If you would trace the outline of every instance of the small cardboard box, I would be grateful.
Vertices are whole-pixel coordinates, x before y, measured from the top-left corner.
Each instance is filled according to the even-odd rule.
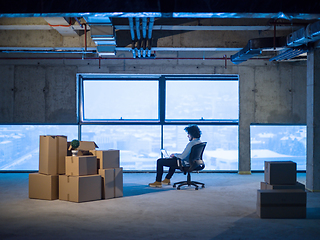
[[[107,199],[116,197],[115,196],[115,170],[111,168],[109,169],[99,169],[99,175],[101,175],[102,179],[102,199]]]
[[[115,168],[119,168],[120,164],[119,165],[120,159],[120,151],[118,150],[91,150],[90,152],[94,155],[99,159],[99,169]]]
[[[291,161],[265,161],[264,178],[265,182],[271,185],[295,185],[296,183],[296,163]]]
[[[66,175],[74,176],[93,175],[97,174],[97,160],[96,156],[67,156],[65,157],[66,171]]]
[[[65,136],[57,136],[43,135],[41,136],[40,136],[39,159],[39,173],[47,174],[52,175],[64,174],[65,172],[65,156],[67,156],[67,137]]]
[[[78,176],[74,176],[60,175],[59,178],[59,199],[68,201],[77,202],[83,202],[97,200],[101,199],[101,175]]]
[[[105,198],[120,197],[124,196],[123,195],[123,168],[111,168],[107,169],[99,169],[99,174],[102,176],[103,180],[102,188],[103,188],[102,192],[102,196],[104,195]]]
[[[58,199],[58,175],[48,175],[36,173],[33,173],[29,174],[29,198],[34,199],[38,199],[51,200]]]
[[[289,189],[299,189],[304,191],[305,189],[305,185],[299,182],[295,182],[297,183],[294,185],[271,185],[265,182],[261,182],[260,187],[261,190],[274,190],[278,189],[276,190],[284,189],[282,190]]]

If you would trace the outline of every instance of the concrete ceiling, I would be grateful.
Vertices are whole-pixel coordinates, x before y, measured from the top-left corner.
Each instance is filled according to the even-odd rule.
[[[14,8],[14,4],[6,5],[0,4],[0,56],[4,54],[39,53],[53,54],[60,53],[66,53],[90,56],[97,56],[97,42],[92,39],[91,34],[92,19],[110,19],[116,42],[115,51],[116,55],[107,57],[125,58],[132,57],[132,37],[129,25],[129,17],[148,18],[147,22],[153,19],[151,50],[153,56],[175,53],[175,56],[214,57],[235,54],[246,46],[250,39],[263,38],[286,37],[301,28],[320,20],[320,3],[315,3],[298,7],[292,1],[288,8],[290,13],[278,11],[283,10],[280,5],[287,1],[271,1],[258,5],[252,1],[248,1],[247,9],[252,9],[252,12],[246,12],[243,4],[239,4],[237,1],[199,1],[198,6],[192,4],[185,6],[182,1],[170,1],[173,5],[165,4],[169,1],[154,1],[158,4],[151,4],[152,1],[123,1],[120,7],[121,1],[99,1],[105,3],[104,8],[109,5],[108,12],[97,11],[97,6],[90,1],[80,1],[84,3],[79,7],[79,1],[71,1],[78,4],[73,6],[66,4],[59,6],[56,1],[34,1],[33,8],[21,1],[12,1],[21,3]],[[265,49],[258,57],[273,57],[284,48],[277,46],[271,49]],[[131,10],[137,8],[139,2],[139,10],[154,10],[149,12],[145,11],[109,11],[126,9],[132,4]],[[223,2],[233,2],[235,6],[228,6]],[[271,4],[276,2],[282,3],[276,7]],[[214,7],[215,2],[217,11],[209,11]],[[188,12],[193,5],[196,11]],[[72,7],[77,11],[70,12]],[[224,12],[219,12],[218,10],[229,10]],[[92,10],[89,12],[83,9]],[[142,31],[142,22],[140,27]]]

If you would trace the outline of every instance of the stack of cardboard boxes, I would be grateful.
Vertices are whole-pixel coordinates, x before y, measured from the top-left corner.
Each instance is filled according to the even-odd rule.
[[[306,197],[305,186],[297,181],[296,176],[296,163],[291,161],[266,161],[265,163],[264,178],[265,182],[261,182],[261,189],[257,193],[257,213],[260,218],[306,218]]]
[[[29,198],[43,199],[52,200],[57,199],[75,202],[82,202],[123,196],[123,170],[119,166],[119,150],[110,150],[102,151],[94,150],[98,146],[93,142],[80,141],[80,145],[78,148],[78,156],[67,156],[71,153],[68,149],[67,136],[40,136],[39,165],[39,173],[34,173],[29,175]]]
[[[96,150],[91,150],[90,153],[97,157],[98,162],[98,172],[102,179],[102,199],[106,199],[118,197],[123,197],[123,169],[119,167],[119,150],[108,150],[104,151]]]

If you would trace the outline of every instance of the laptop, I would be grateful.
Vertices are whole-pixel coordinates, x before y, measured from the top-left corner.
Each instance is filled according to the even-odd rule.
[[[166,149],[161,149],[161,152],[164,158],[168,158],[171,156],[167,153]]]

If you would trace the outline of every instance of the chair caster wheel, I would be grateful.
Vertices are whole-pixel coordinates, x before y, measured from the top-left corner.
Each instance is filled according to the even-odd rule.
[[[180,190],[180,187],[177,187],[178,190]]]
[[[196,187],[195,190],[198,190],[198,187]]]
[[[203,188],[205,188],[204,184],[202,187]]]

